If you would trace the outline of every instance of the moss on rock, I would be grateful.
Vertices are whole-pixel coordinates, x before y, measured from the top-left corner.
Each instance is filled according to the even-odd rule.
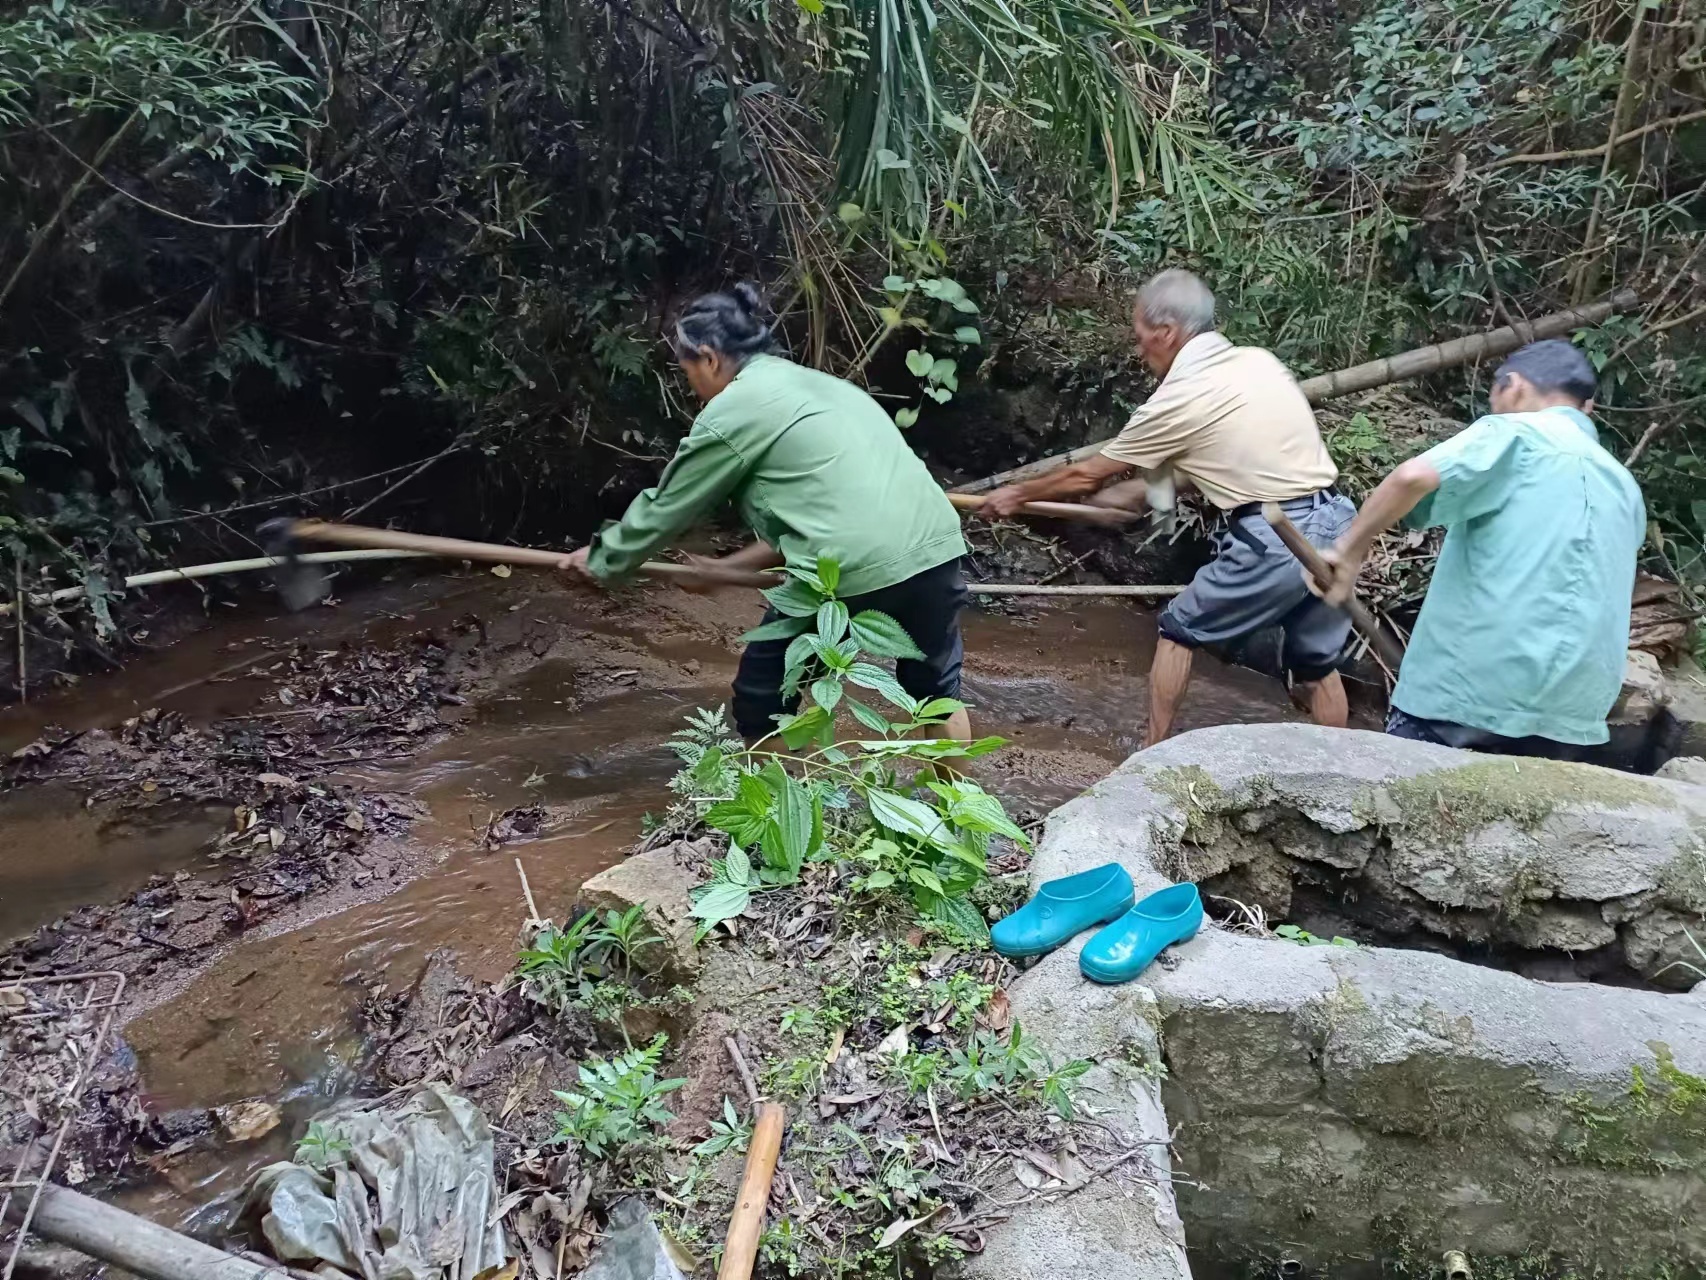
[[[1652,781],[1584,764],[1500,756],[1388,782],[1384,789],[1396,805],[1404,829],[1452,839],[1504,820],[1529,831],[1543,823],[1560,804],[1581,805],[1599,804],[1609,808],[1644,806],[1657,809],[1675,808],[1674,799],[1665,787]]]

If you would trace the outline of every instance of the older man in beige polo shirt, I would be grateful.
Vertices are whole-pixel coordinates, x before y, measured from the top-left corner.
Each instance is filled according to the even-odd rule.
[[[1215,536],[1215,557],[1160,617],[1158,647],[1150,675],[1149,746],[1168,736],[1189,681],[1194,649],[1203,648],[1234,655],[1258,632],[1283,635],[1278,663],[1317,723],[1343,728],[1348,712],[1338,671],[1351,633],[1348,617],[1310,594],[1302,567],[1261,516],[1261,504],[1277,500],[1312,543],[1329,549],[1349,526],[1356,508],[1334,488],[1338,473],[1322,441],[1311,407],[1288,370],[1265,349],[1235,347],[1214,330],[1214,296],[1197,276],[1171,269],[1154,276],[1138,294],[1133,323],[1140,356],[1163,382],[1100,456],[991,493],[982,510],[989,517],[1010,515],[1026,502],[1088,496],[1105,505],[1131,506],[1145,486],[1153,497],[1168,490],[1172,476],[1195,485],[1222,514]],[[1107,487],[1135,470],[1140,481]]]

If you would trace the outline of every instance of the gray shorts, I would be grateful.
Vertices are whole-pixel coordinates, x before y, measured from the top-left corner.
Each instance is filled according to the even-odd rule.
[[[1159,629],[1165,637],[1189,648],[1203,648],[1273,674],[1309,681],[1321,679],[1344,663],[1352,626],[1348,615],[1313,596],[1305,585],[1303,568],[1258,510],[1241,509],[1230,514],[1216,537],[1216,555],[1159,617]],[[1332,489],[1281,504],[1294,524],[1316,547],[1329,548],[1345,533],[1357,511],[1353,503]]]

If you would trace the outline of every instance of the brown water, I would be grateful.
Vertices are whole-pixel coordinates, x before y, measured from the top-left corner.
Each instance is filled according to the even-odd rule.
[[[113,675],[91,679],[74,692],[0,715],[0,748],[30,740],[44,724],[94,728],[160,704],[199,720],[249,713],[269,687],[263,673],[273,646],[310,637],[320,642],[408,633],[468,616],[501,620],[522,634],[480,683],[462,731],[399,767],[364,767],[339,779],[415,796],[430,812],[409,837],[435,857],[428,872],[390,892],[276,936],[244,937],[165,1002],[139,1013],[124,1029],[154,1108],[207,1107],[258,1095],[283,1101],[297,1121],[357,1083],[364,1047],[354,1021],[363,996],[376,985],[405,990],[436,948],[452,948],[465,972],[492,979],[509,968],[526,911],[515,860],[520,860],[543,915],[562,917],[581,882],[631,848],[645,810],[666,808],[675,761],[664,741],[691,708],[723,704],[737,654],[729,641],[756,618],[758,603],[749,596],[701,598],[665,590],[611,602],[478,575],[422,578],[374,588],[341,607],[290,617],[225,621]],[[982,764],[983,779],[1016,809],[1043,811],[1079,792],[1141,746],[1154,634],[1152,615],[1114,602],[1007,615],[973,614],[967,621],[966,694],[978,732],[1002,733],[1013,745]],[[69,791],[44,787],[0,797],[0,934],[26,931],[78,904],[121,898],[152,874],[194,865],[227,813],[181,811],[145,825],[101,816]],[[1202,661],[1179,727],[1299,717],[1275,682]],[[280,1153],[283,1135],[244,1153],[175,1170],[177,1189],[154,1192],[150,1212],[175,1213]],[[488,851],[483,838],[493,817],[519,805],[546,805],[551,821],[538,838]]]

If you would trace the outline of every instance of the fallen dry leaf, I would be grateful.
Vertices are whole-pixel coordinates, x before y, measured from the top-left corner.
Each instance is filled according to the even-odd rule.
[[[269,1103],[251,1100],[230,1105],[217,1111],[220,1121],[226,1133],[233,1141],[244,1142],[255,1140],[270,1132],[281,1123],[282,1117],[279,1107]]]
[[[506,579],[511,576],[512,572],[511,568],[506,564],[498,564],[492,566],[490,571],[492,575],[501,579]]]
[[[909,1037],[909,1029],[904,1023],[892,1030],[878,1045],[874,1051],[876,1055],[898,1056],[906,1052],[910,1046]]]
[[[891,1247],[917,1226],[927,1221],[928,1217],[915,1218],[899,1220],[891,1224],[884,1232],[878,1243],[877,1248],[884,1249]]]
[[[473,1280],[517,1280],[519,1273],[519,1260],[513,1260],[502,1266],[489,1268],[479,1273]]]
[[[255,780],[263,785],[271,786],[292,787],[297,785],[296,779],[274,772],[266,772],[258,775]]]

